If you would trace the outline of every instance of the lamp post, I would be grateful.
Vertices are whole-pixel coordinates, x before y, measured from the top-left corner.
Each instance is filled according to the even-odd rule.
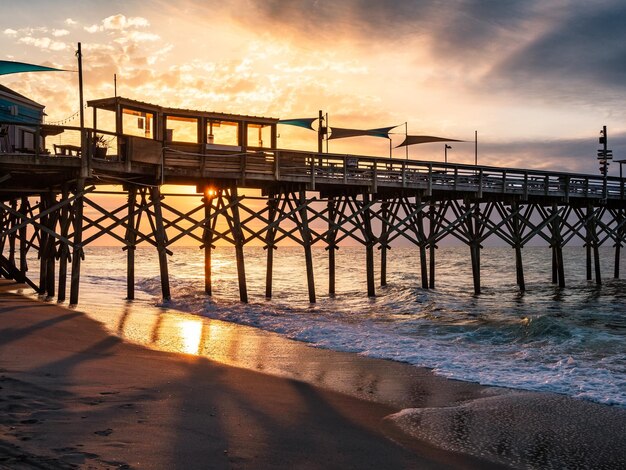
[[[452,147],[450,145],[446,144],[444,144],[444,161],[447,165],[448,161],[447,154],[448,149],[452,149]]]

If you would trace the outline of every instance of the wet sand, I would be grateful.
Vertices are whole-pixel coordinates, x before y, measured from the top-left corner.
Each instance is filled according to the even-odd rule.
[[[434,468],[571,467],[618,468],[625,465],[626,411],[548,394],[524,393],[439,378],[427,370],[396,363],[318,349],[249,327],[167,313],[156,319],[132,311],[99,322],[79,312],[6,292],[16,287],[6,282],[0,284],[0,468]],[[145,337],[147,347],[123,340],[119,336],[138,341]]]

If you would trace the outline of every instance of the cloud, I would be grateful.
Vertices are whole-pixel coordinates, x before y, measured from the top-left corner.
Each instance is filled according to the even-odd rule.
[[[516,141],[505,144],[501,143],[494,144],[490,143],[479,144],[479,163],[487,165],[520,168],[529,168],[592,174],[598,174],[598,165],[595,151],[599,148],[598,135],[593,134],[586,138],[553,140]],[[609,146],[614,152],[615,160],[626,159],[626,133],[609,134]],[[614,163],[608,168],[611,175],[619,174],[619,164]]]
[[[55,37],[61,37],[69,35],[71,33],[67,30],[63,29],[53,29],[52,31],[52,35]]]
[[[539,36],[527,46],[505,60],[493,71],[493,75],[522,84],[527,88],[535,89],[549,86],[560,87],[564,85],[570,87],[578,87],[584,92],[582,87],[607,88],[613,90],[626,91],[626,29],[624,25],[626,21],[626,4],[606,2],[594,3],[580,5],[550,30]]]
[[[69,46],[65,43],[53,40],[47,37],[43,37],[37,38],[30,36],[26,36],[18,39],[18,42],[45,50],[56,51],[61,51],[67,49]]]
[[[8,36],[14,37],[17,36],[18,32],[18,31],[15,30],[10,28],[8,28],[4,30],[3,33],[4,34]]]
[[[142,17],[127,17],[122,14],[116,14],[103,19],[100,24],[95,24],[84,28],[87,32],[92,33],[100,31],[121,31],[134,28],[144,28],[149,26],[150,24],[148,20]]]
[[[567,100],[592,103],[601,95],[604,101],[610,100],[609,92],[596,90],[589,94],[589,89],[609,88],[619,92],[626,92],[626,6],[622,0],[604,0],[600,2],[584,2],[529,0],[458,0],[451,2],[436,0],[397,0],[390,2],[375,0],[344,0],[340,2],[328,0],[273,0],[253,1],[189,0],[182,5],[191,9],[197,17],[210,19],[222,15],[250,30],[261,29],[264,35],[274,35],[278,40],[295,42],[320,49],[336,50],[344,46],[381,57],[401,49],[411,62],[397,67],[433,68],[432,81],[440,83],[445,78],[453,88],[476,93],[489,94],[494,92],[522,94],[550,101]]]
[[[77,22],[71,18],[66,18],[64,22],[66,25],[70,25],[70,26],[78,24],[77,23]]]

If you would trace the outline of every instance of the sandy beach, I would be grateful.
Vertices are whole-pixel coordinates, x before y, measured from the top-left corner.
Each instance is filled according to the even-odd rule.
[[[202,347],[202,356],[162,351],[125,341],[83,313],[14,294],[15,285],[5,281],[0,290],[0,468],[455,468],[568,467],[619,468],[626,465],[626,452],[623,437],[626,430],[626,410],[549,394],[518,392],[440,378],[425,370],[402,364],[313,348],[250,328],[213,321],[213,329],[232,330],[223,342]],[[252,344],[262,355],[245,354]]]

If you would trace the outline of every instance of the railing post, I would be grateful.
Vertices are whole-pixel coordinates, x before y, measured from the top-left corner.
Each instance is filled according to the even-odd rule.
[[[523,195],[523,199],[524,201],[528,201],[529,192],[528,181],[528,173],[526,172],[524,172],[524,182]]]
[[[274,155],[274,177],[277,182],[280,178],[280,163],[279,165],[280,157],[280,152],[276,151]]]

